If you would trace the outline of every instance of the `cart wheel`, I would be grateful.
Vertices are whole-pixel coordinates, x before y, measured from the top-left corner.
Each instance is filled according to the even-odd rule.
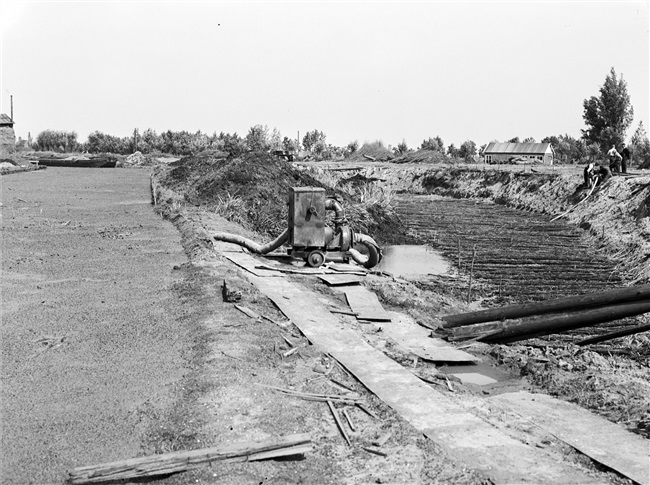
[[[306,263],[310,266],[316,268],[321,266],[325,261],[325,256],[323,252],[318,250],[313,250],[315,251],[310,252],[306,259]]]

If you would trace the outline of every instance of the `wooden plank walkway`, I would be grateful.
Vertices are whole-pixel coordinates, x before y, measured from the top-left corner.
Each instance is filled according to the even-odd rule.
[[[355,286],[351,287],[346,287],[344,290],[348,304],[354,313],[357,313],[357,320],[382,321],[390,321],[391,317],[378,300],[376,294],[370,291],[365,286]]]
[[[287,317],[293,321],[310,341],[331,355],[359,379],[363,384],[416,428],[439,445],[450,455],[470,468],[475,469],[496,484],[518,484],[527,483],[542,484],[575,483],[586,484],[601,483],[571,464],[563,462],[546,451],[526,445],[467,411],[447,397],[424,383],[409,371],[371,346],[359,335],[326,309],[315,294],[303,287],[282,278],[267,278],[246,274],[249,279],[280,308]]]
[[[480,358],[458,349],[441,339],[431,337],[431,330],[425,328],[419,325],[409,317],[407,315],[391,312],[392,319],[390,323],[383,324],[382,329],[383,333],[403,348],[423,359],[438,362],[480,362]]]
[[[623,429],[619,426],[574,404],[542,394],[534,394],[524,391],[503,394],[490,398],[491,401],[506,404],[512,411],[537,425],[586,455],[642,485],[650,485],[650,441]]]

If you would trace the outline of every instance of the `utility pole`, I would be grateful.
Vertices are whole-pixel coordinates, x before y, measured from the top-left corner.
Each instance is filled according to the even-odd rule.
[[[13,95],[10,95],[10,108],[11,120],[13,123],[14,118],[13,115]]]

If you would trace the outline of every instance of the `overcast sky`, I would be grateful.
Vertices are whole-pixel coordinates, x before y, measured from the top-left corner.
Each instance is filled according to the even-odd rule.
[[[245,135],[252,125],[263,124],[293,138],[315,128],[323,131],[332,145],[379,140],[394,146],[403,140],[415,148],[427,137],[441,136],[446,145],[473,139],[479,146],[489,141],[566,134],[579,138],[584,127],[582,101],[597,94],[612,66],[625,78],[636,116],[627,139],[640,122],[649,130],[650,53],[648,1],[502,1],[447,2],[429,1],[157,2],[1,2],[1,112],[9,114],[12,94],[16,135],[26,139],[46,129],[76,131],[81,142],[94,130],[117,136],[128,136],[135,130],[225,132]]]

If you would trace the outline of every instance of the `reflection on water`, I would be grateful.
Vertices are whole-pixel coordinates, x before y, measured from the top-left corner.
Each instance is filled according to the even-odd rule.
[[[433,274],[438,275],[448,273],[450,269],[449,263],[443,258],[441,254],[429,246],[423,245],[400,245],[398,246],[390,246],[382,248],[383,254],[383,259],[376,268],[377,269],[390,273],[396,276],[420,275]]]

